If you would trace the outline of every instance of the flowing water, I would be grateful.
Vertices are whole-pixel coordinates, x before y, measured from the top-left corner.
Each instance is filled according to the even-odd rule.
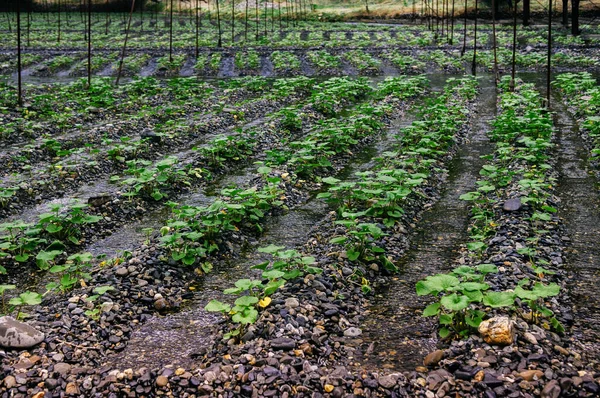
[[[571,241],[567,249],[566,266],[569,276],[568,285],[570,298],[573,302],[574,325],[571,331],[578,341],[582,354],[590,360],[600,361],[600,348],[597,344],[600,340],[600,297],[597,290],[600,285],[600,249],[598,245],[600,238],[600,193],[597,188],[598,180],[590,169],[588,160],[589,150],[585,147],[576,122],[558,99],[554,98],[553,105],[555,116],[559,177],[557,187],[557,194],[560,199],[559,213],[563,220],[568,235]]]
[[[361,367],[375,370],[385,368],[397,371],[409,371],[420,365],[424,356],[435,348],[437,343],[435,321],[421,317],[420,313],[427,303],[426,299],[416,296],[415,285],[417,281],[435,273],[448,271],[454,267],[453,260],[457,257],[456,251],[465,240],[469,218],[468,203],[458,199],[460,195],[473,190],[483,161],[480,156],[489,152],[489,142],[485,134],[489,129],[489,121],[495,116],[496,106],[496,91],[489,75],[481,80],[481,92],[478,103],[477,114],[472,117],[473,125],[467,134],[466,140],[461,146],[449,165],[449,175],[440,199],[430,208],[424,212],[418,226],[410,237],[410,248],[398,265],[401,273],[391,279],[388,284],[377,289],[371,307],[365,311],[366,318],[362,326],[363,334],[357,347],[356,358]]]

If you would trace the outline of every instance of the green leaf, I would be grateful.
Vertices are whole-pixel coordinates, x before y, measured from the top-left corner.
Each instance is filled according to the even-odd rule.
[[[12,290],[16,288],[16,285],[0,285],[0,294],[2,294],[6,291],[8,290]]]
[[[460,282],[458,278],[454,276],[446,274],[436,274],[438,275],[429,276],[424,280],[418,282],[416,286],[416,291],[419,296],[431,294],[436,294],[443,291],[447,290],[453,287],[458,285]]]
[[[284,276],[285,274],[284,272],[277,270],[271,269],[273,270],[266,271],[262,273],[262,277],[265,279],[278,279]]]
[[[436,316],[438,314],[440,306],[440,303],[438,302],[428,305],[423,311],[422,317]]]
[[[285,281],[281,280],[276,280],[278,281],[271,281],[264,287],[263,291],[264,295],[268,296],[274,293],[278,289],[285,284]]]
[[[285,246],[278,246],[271,244],[271,245],[264,247],[258,248],[258,252],[272,254],[276,253],[285,249]]]
[[[439,323],[442,325],[452,325],[454,316],[453,314],[445,314],[441,313],[439,317]]]
[[[258,316],[258,312],[256,309],[252,308],[248,308],[243,311],[237,313],[232,316],[232,321],[236,323],[245,324],[252,324],[257,321]]]
[[[352,249],[348,249],[347,251],[346,249],[346,255],[347,257],[350,261],[354,261],[358,259],[360,255],[360,251],[359,251]]]
[[[257,303],[259,300],[257,297],[253,296],[243,296],[239,298],[235,301],[236,305],[248,307],[253,305]]]
[[[514,305],[514,300],[515,294],[511,292],[487,292],[483,298],[483,304],[490,307],[494,308],[507,307]]]
[[[550,320],[552,327],[559,333],[564,333],[565,330],[562,324],[554,317],[550,319]]]
[[[463,294],[469,298],[470,302],[481,302],[483,298],[483,294],[480,290],[470,291],[467,290],[463,291]]]
[[[342,244],[346,242],[347,238],[346,236],[339,236],[341,237],[336,237],[331,239],[329,242],[333,244]]]
[[[464,265],[462,265],[452,270],[452,272],[453,274],[463,276],[472,275],[476,272],[475,271],[472,267]]]
[[[230,305],[227,304],[213,299],[205,306],[205,310],[209,312],[229,312],[231,309]]]
[[[439,332],[439,336],[443,339],[448,337],[451,333],[449,329],[444,327],[442,328],[441,328]]]
[[[468,297],[463,295],[459,295],[455,293],[445,296],[441,298],[440,303],[447,309],[453,311],[460,311],[468,307],[470,301]]]
[[[49,223],[45,228],[47,232],[51,233],[55,233],[60,232],[64,228],[60,225],[53,224]]]
[[[468,250],[475,251],[479,251],[483,250],[486,246],[487,245],[483,242],[478,241],[474,242],[468,242],[466,245]]]
[[[515,295],[521,299],[528,300],[537,300],[539,297],[533,291],[524,289],[520,286],[518,286],[514,289]]]
[[[328,184],[333,185],[338,183],[342,180],[337,179],[333,177],[327,177],[322,179],[322,182],[324,182]]]
[[[98,293],[96,294],[102,295],[109,291],[115,290],[113,286],[98,286],[93,289],[93,292]]]
[[[532,291],[540,297],[544,298],[558,295],[560,291],[560,286],[555,283],[549,284],[550,285],[545,285],[539,282],[537,282],[534,286],[532,290]]]
[[[12,298],[9,302],[9,304],[14,305],[39,305],[42,301],[42,295],[35,292],[31,292],[27,291],[27,292],[22,293],[17,297]]]
[[[459,196],[460,201],[461,200],[468,201],[472,201],[477,199],[482,195],[478,192],[469,192]]]
[[[498,268],[493,264],[480,264],[478,265],[477,266],[477,270],[481,273],[483,274],[496,273],[498,272]]]
[[[483,317],[474,314],[468,313],[465,317],[465,323],[470,326],[474,328],[478,328],[483,319],[481,318]]]
[[[63,253],[63,251],[61,250],[53,250],[51,251],[41,251],[37,254],[36,258],[37,260],[48,261],[52,261],[59,255]]]
[[[25,253],[26,254],[17,255],[15,256],[15,260],[19,262],[26,262],[29,258],[30,257],[29,254]]]
[[[459,286],[460,290],[472,291],[476,291],[485,290],[489,289],[489,285],[485,283],[473,282],[462,282]]]

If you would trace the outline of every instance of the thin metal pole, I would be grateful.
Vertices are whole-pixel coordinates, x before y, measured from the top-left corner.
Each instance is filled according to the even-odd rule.
[[[258,16],[259,7],[258,0],[256,0],[255,3],[255,11],[256,27],[256,31],[255,40],[258,41],[259,39],[259,14]]]
[[[61,7],[60,9],[61,4],[61,0],[58,0],[58,18],[57,22],[58,26],[57,38],[57,42],[60,43],[61,37]]]
[[[512,54],[512,62],[511,79],[509,87],[510,91],[514,91],[515,85],[516,63],[516,42],[517,20],[517,7],[514,3],[513,14],[513,31]]]
[[[232,19],[231,34],[231,38],[232,46],[234,43],[235,35],[234,31],[235,25],[235,0],[231,0],[231,5]]]
[[[473,48],[472,69],[472,73],[475,77],[476,73],[476,68],[477,46],[477,34],[478,12],[478,0],[475,0],[475,11],[474,32],[474,41]]]
[[[88,12],[87,25],[88,47],[87,62],[88,84],[88,88],[91,88],[91,44],[92,40],[91,35],[91,0],[88,0]]]
[[[214,0],[216,1],[217,11],[217,15],[218,35],[218,40],[217,47],[222,47],[222,39],[221,20],[220,13],[219,0]]]
[[[195,56],[197,60],[199,53],[199,0],[196,0],[195,21],[196,26],[195,27]]]
[[[548,39],[547,48],[548,46],[547,53],[547,107],[550,108],[551,88],[551,65],[552,43],[552,34],[551,30],[552,26],[552,0],[548,0],[549,4],[548,11],[549,9],[548,20]]]
[[[17,1],[17,58],[18,80],[18,102],[19,106],[23,106],[22,83],[22,71],[21,48],[21,10],[20,1]]]
[[[268,16],[267,7],[267,3],[268,2],[264,1],[264,5],[263,9],[264,15],[264,34],[265,38],[267,37],[267,33],[268,25],[267,20]]]
[[[495,86],[498,81],[498,70],[497,53],[496,30],[496,6],[495,2],[499,0],[492,0],[492,33],[493,37],[492,38],[494,62],[493,69]]]
[[[454,26],[454,22],[455,4],[455,0],[452,0],[451,22],[451,28],[449,44],[452,45],[453,45]]]
[[[467,0],[464,0],[464,24],[463,41],[463,45],[461,51],[461,56],[463,56],[466,50],[467,30]]]
[[[171,0],[170,3],[170,16],[169,37],[169,61],[172,62],[173,60],[172,56],[173,38],[173,0]]]
[[[132,4],[131,9],[129,15],[128,23],[126,29],[125,38],[121,54],[117,77],[115,84],[116,85],[118,85],[120,80],[125,54],[128,39],[130,28],[133,13],[135,5],[135,0],[132,0]]]

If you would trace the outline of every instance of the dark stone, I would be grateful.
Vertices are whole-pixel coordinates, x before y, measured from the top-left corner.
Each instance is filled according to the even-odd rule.
[[[472,371],[458,370],[454,373],[455,378],[459,379],[464,380],[470,381],[472,378]]]
[[[98,207],[103,205],[112,201],[112,196],[107,194],[104,195],[96,196],[88,198],[88,202],[87,200],[88,205],[92,206],[93,207]]]
[[[278,370],[275,368],[270,366],[266,366],[263,370],[263,373],[267,376],[275,376],[280,374],[279,370]]]
[[[503,206],[503,210],[509,212],[517,211],[521,209],[522,205],[520,198],[514,198],[508,200],[504,202]]]
[[[156,144],[162,143],[161,142],[161,136],[157,135],[153,130],[149,129],[146,129],[142,131],[141,136],[142,139],[145,139],[151,143]]]
[[[488,387],[493,389],[494,388],[499,387],[503,385],[503,382],[490,374],[485,374],[484,380],[483,381]]]
[[[285,337],[282,337],[271,340],[270,343],[271,347],[274,349],[290,350],[295,348],[296,344],[296,341],[290,338]]]
[[[600,389],[597,383],[590,381],[582,383],[582,387],[587,391],[593,393],[596,395],[597,395],[600,393]]]
[[[541,393],[541,397],[544,398],[558,398],[561,394],[561,389],[559,385],[557,380],[551,380],[551,381],[547,383]]]
[[[566,377],[559,379],[559,383],[562,390],[565,391],[569,390],[573,384],[573,382],[571,378]]]

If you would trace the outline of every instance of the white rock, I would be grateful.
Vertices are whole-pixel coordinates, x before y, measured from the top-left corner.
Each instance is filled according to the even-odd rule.
[[[28,348],[36,345],[43,341],[45,337],[44,333],[41,332],[27,324],[16,320],[9,316],[0,317],[0,345],[9,348]]]

